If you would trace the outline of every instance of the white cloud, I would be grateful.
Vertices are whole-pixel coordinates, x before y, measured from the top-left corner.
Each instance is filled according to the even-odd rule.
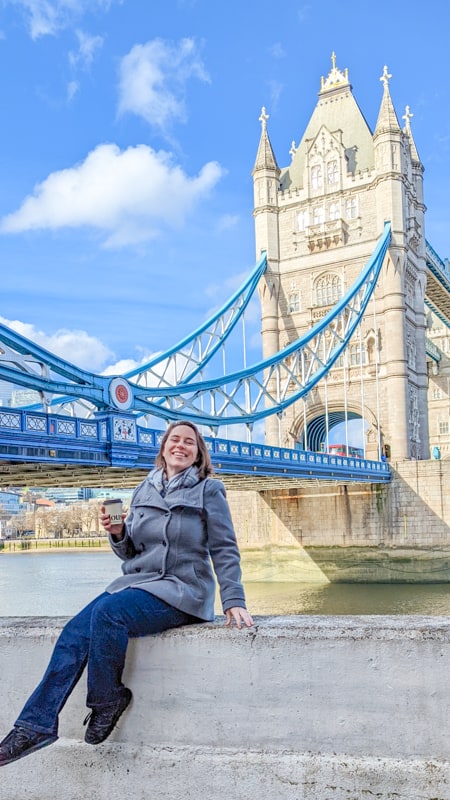
[[[224,281],[218,284],[216,283],[207,285],[205,289],[205,295],[221,305],[229,297],[242,285],[248,276],[249,272],[243,272],[226,277]],[[213,309],[208,313],[213,313],[215,309]]]
[[[298,21],[302,24],[310,19],[311,5],[307,4],[305,4],[298,9],[297,13]]]
[[[54,354],[80,367],[97,373],[104,368],[105,363],[114,357],[114,353],[107,348],[101,341],[82,330],[75,330],[61,329],[50,335],[37,329],[34,325],[16,320],[10,320],[0,317],[0,322],[26,338],[34,342]]]
[[[109,365],[103,370],[102,375],[122,375],[132,371],[146,364],[149,360],[150,356],[147,356],[139,360],[129,358],[120,360]]]
[[[130,358],[115,360],[115,354],[100,340],[83,330],[58,329],[52,335],[38,329],[32,324],[16,320],[9,320],[0,316],[0,323],[8,327],[17,333],[67,361],[92,372],[104,375],[119,375],[124,374],[143,366],[155,355],[142,348],[137,348],[141,353],[141,357],[137,359]]]
[[[279,82],[274,80],[270,80],[269,85],[271,101],[271,106],[275,111],[278,107],[279,101],[283,88],[283,84]]]
[[[77,30],[76,34],[79,46],[77,52],[69,52],[69,61],[72,67],[76,68],[76,67],[80,66],[85,69],[88,69],[92,63],[96,51],[103,46],[104,39],[100,36],[91,36],[85,33],[81,30]]]
[[[79,89],[79,82],[75,80],[68,82],[67,89],[67,98],[69,102],[71,101],[78,91]]]
[[[229,230],[233,228],[238,224],[240,219],[239,215],[225,214],[219,220],[217,226],[217,230],[221,232]]]
[[[25,199],[19,209],[0,220],[0,233],[16,233],[29,230],[48,229],[54,230],[66,227],[91,227],[108,234],[104,245],[114,247],[139,243],[155,237],[167,226],[179,226],[195,205],[207,195],[224,173],[217,162],[206,163],[196,177],[190,177],[177,165],[173,163],[169,153],[162,151],[156,152],[146,145],[140,145],[121,151],[115,144],[102,144],[89,153],[84,162],[73,167],[52,173]]]
[[[43,0],[16,0],[16,4],[23,10],[29,30],[30,35],[33,40],[45,35],[54,35],[62,26],[62,11],[57,6]]]
[[[80,69],[85,71],[89,70],[93,61],[95,54],[103,45],[104,39],[100,36],[91,36],[85,33],[81,30],[76,30],[76,34],[78,41],[78,50],[69,52],[68,59],[75,77],[67,84],[67,99],[69,104],[80,89],[80,82],[75,76]]]
[[[119,114],[130,112],[142,117],[149,123],[164,130],[174,120],[186,121],[186,116],[185,99],[184,99],[186,83],[190,78],[195,77],[205,82],[209,82],[209,77],[199,56],[194,39],[184,38],[177,45],[157,38],[142,45],[135,45],[122,60],[120,67],[119,94]]]
[[[37,39],[42,36],[49,35],[55,35],[61,30],[71,25],[87,11],[97,9],[108,11],[113,2],[123,3],[123,0],[5,0],[21,9],[25,17],[27,26],[32,39]]]
[[[269,49],[269,53],[275,58],[280,59],[285,58],[286,54],[282,45],[280,42],[275,42]]]

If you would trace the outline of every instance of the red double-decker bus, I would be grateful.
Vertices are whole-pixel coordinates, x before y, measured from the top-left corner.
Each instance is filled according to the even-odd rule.
[[[364,451],[360,448],[355,447],[350,445],[342,444],[329,444],[328,447],[327,452],[331,454],[348,457],[364,458]]]

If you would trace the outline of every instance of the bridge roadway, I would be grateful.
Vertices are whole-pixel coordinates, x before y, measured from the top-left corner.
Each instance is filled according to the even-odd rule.
[[[4,487],[20,486],[97,487],[135,487],[153,466],[163,432],[140,426],[132,415],[104,412],[89,420],[10,408],[0,408],[0,485]],[[209,437],[205,437],[215,470],[230,489],[266,489],[299,487],[316,480],[322,483],[384,483],[390,481],[390,471],[387,463],[372,460],[317,453]]]

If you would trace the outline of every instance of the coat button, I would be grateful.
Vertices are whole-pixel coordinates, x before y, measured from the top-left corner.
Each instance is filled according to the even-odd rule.
[[[162,572],[162,569],[159,569],[158,572],[160,574],[162,574],[163,570]]]
[[[164,539],[162,542],[162,546],[166,547],[167,545],[167,543]]]
[[[138,568],[137,566],[136,571],[138,574],[141,570],[141,568],[139,567]]]
[[[139,515],[141,518],[144,516],[144,512],[142,510]]]

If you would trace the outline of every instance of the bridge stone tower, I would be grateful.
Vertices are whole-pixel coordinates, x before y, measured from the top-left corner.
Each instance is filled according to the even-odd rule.
[[[354,336],[344,363],[340,362],[332,369],[324,387],[320,383],[305,401],[296,402],[279,420],[269,420],[265,431],[268,443],[293,446],[298,442],[311,446],[307,429],[330,412],[336,420],[342,419],[345,393],[345,414],[364,419],[366,456],[377,457],[380,442],[394,459],[429,458],[426,346],[424,302],[426,278],[423,189],[423,170],[411,131],[409,106],[404,116],[405,126],[401,129],[390,95],[387,66],[381,77],[383,93],[375,129],[372,133],[353,95],[347,71],[338,70],[334,53],[331,72],[322,80],[316,107],[298,144],[292,141],[290,166],[279,168],[268,134],[266,112],[263,107],[260,119],[262,130],[254,170],[254,210],[257,256],[266,249],[269,266],[260,287],[263,353],[265,358],[275,353],[316,324],[355,281],[376,246],[386,221],[391,221],[392,239],[374,295],[359,330]],[[363,400],[361,396],[361,375],[363,379]]]

